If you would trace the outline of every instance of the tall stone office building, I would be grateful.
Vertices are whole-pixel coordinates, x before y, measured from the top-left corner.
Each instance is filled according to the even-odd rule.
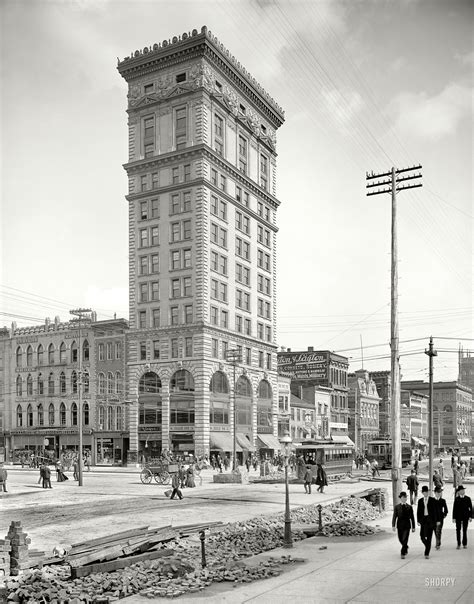
[[[232,453],[235,402],[237,452],[277,449],[278,388],[275,335],[276,319],[275,249],[276,239],[276,131],[284,122],[284,112],[206,27],[137,51],[118,63],[118,71],[128,83],[129,158],[125,168],[128,174],[130,323],[127,384],[130,403],[130,462],[136,455],[155,456],[164,449],[200,455],[214,451]],[[227,351],[239,351],[242,360],[233,366]]]

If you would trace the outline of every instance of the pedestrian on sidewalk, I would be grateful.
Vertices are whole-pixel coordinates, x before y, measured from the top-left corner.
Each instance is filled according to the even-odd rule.
[[[435,492],[438,487],[442,489],[443,485],[443,482],[441,478],[437,469],[434,470],[433,479],[433,484]]]
[[[173,489],[171,494],[170,499],[174,499],[176,494],[178,496],[180,500],[184,498],[181,491],[179,487],[180,487],[180,479],[178,473],[174,473],[172,479],[172,485]]]
[[[42,469],[42,476],[43,488],[52,488],[51,483],[51,471],[49,467],[46,463],[44,463]]]
[[[416,475],[418,475],[419,464],[418,457],[415,457],[413,464],[413,468]]]
[[[79,462],[77,457],[74,457],[73,464],[73,477],[75,481],[78,481],[79,479]]]
[[[418,501],[417,512],[417,522],[420,527],[420,537],[425,547],[424,555],[427,560],[429,557],[433,533],[438,520],[438,507],[434,498],[429,496],[429,491],[428,486],[422,486],[422,498]]]
[[[8,472],[4,467],[4,463],[0,461],[0,492],[8,492],[7,487]]]
[[[473,515],[472,502],[469,496],[465,495],[465,489],[463,485],[459,485],[456,490],[456,496],[453,505],[453,522],[455,522],[456,526],[457,549],[460,549],[461,545],[461,527],[462,529],[462,542],[463,548],[467,548],[467,533],[468,525],[472,520]]]
[[[438,465],[438,472],[442,480],[444,481],[444,466],[443,461],[444,460],[440,459]]]
[[[306,467],[306,471],[304,475],[304,483],[305,493],[310,494],[311,494],[312,473],[309,465],[307,466]]]
[[[442,531],[444,520],[448,514],[448,508],[446,502],[446,500],[442,497],[443,491],[442,487],[438,486],[434,489],[435,496],[435,500],[438,507],[438,522],[435,528],[436,546],[436,550],[439,550],[441,546],[441,539]]]
[[[327,474],[324,465],[325,464],[319,463],[317,465],[317,474],[315,482],[318,486],[317,492],[318,491],[323,494],[324,490],[324,487],[328,485],[327,478]]]
[[[395,506],[392,519],[392,527],[393,531],[397,530],[398,534],[398,538],[401,545],[401,557],[403,560],[408,552],[408,544],[410,529],[415,533],[415,522],[413,508],[407,502],[407,492],[401,492],[399,496],[400,503]]]
[[[410,475],[407,477],[406,482],[410,495],[410,505],[416,505],[418,497],[418,492],[419,482],[416,474],[415,469],[412,469]]]

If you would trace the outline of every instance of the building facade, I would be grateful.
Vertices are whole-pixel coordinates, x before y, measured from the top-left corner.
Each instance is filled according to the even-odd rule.
[[[291,379],[280,375],[278,377],[278,438],[283,437],[286,431],[290,432],[290,420],[291,398]]]
[[[348,386],[347,379],[349,363],[347,358],[329,351],[315,351],[313,347],[308,347],[307,351],[293,351],[289,348],[281,350],[278,354],[278,370],[291,377],[291,389],[293,394],[302,399],[316,403],[319,396],[323,410],[326,409],[329,415],[327,423],[327,434],[331,436],[348,436],[348,421],[349,417],[348,396]],[[329,393],[329,407],[325,407],[328,393]]]
[[[350,420],[349,435],[355,444],[356,450],[363,454],[366,451],[368,442],[379,437],[379,410],[380,400],[375,382],[371,377],[368,371],[361,369],[353,373],[348,374]]]
[[[427,445],[428,431],[428,394],[414,391],[401,390],[401,419],[402,439],[411,440],[412,448],[423,448]]]
[[[129,234],[130,330],[128,335],[127,396],[130,400],[130,461],[134,461],[148,449],[195,453],[231,452],[234,428],[242,448],[277,446],[278,389],[275,336],[276,316],[276,214],[279,204],[276,195],[276,130],[283,124],[284,112],[206,27],[143,49],[119,62],[118,71],[128,84],[129,159],[125,167],[128,176]]]
[[[434,382],[433,387],[433,424],[434,446],[440,448],[449,448],[467,446],[472,442],[472,392],[470,388],[455,381],[449,382]],[[421,381],[402,381],[402,389],[421,393],[429,396],[429,383]]]
[[[67,451],[78,451],[79,439],[79,388],[82,383],[82,430],[84,451],[89,451],[93,463],[121,464],[125,462],[127,445],[126,436],[128,430],[122,383],[125,375],[124,346],[127,324],[126,320],[97,321],[93,312],[90,320],[83,321],[80,331],[76,322],[61,322],[57,316],[54,321],[46,319],[44,324],[19,328],[13,323],[11,329],[3,329],[0,335],[0,347],[2,354],[3,435],[5,443],[5,458],[17,462],[20,456],[47,452],[56,457]],[[114,333],[113,359],[107,349],[102,360],[100,356],[102,333]]]
[[[380,398],[379,413],[379,433],[381,438],[392,438],[391,429],[391,372],[386,370],[370,372],[371,378],[375,383],[377,388],[377,392]]]

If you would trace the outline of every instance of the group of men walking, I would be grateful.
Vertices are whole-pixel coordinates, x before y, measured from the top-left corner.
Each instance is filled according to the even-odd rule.
[[[446,501],[442,496],[443,492],[441,485],[434,488],[435,497],[429,496],[429,488],[425,484],[422,488],[422,497],[418,500],[416,514],[417,523],[420,528],[420,538],[424,546],[424,555],[427,560],[430,555],[433,533],[436,539],[436,549],[440,550],[443,525],[444,521],[448,514],[448,509]],[[413,501],[409,505],[406,491],[399,494],[400,503],[395,506],[392,519],[392,528],[398,532],[398,538],[401,544],[401,559],[405,558],[408,552],[408,543],[410,531],[415,532],[415,519],[412,505]],[[469,522],[471,522],[473,515],[472,503],[470,497],[465,494],[465,489],[463,485],[459,485],[456,489],[452,513],[452,519],[456,526],[457,549],[467,548],[467,531]]]

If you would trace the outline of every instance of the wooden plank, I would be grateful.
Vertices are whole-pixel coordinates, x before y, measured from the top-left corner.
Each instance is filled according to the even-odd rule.
[[[103,572],[112,572],[112,571],[130,566],[140,561],[156,559],[162,557],[173,555],[176,551],[168,549],[168,550],[151,551],[125,558],[122,558],[108,562],[104,562],[75,568],[71,568],[71,578],[74,579],[96,573]]]
[[[114,545],[110,547],[105,547],[92,552],[75,556],[69,556],[67,559],[67,563],[72,567],[77,567],[97,561],[116,558],[123,555],[123,544],[118,545]]]
[[[148,526],[144,526],[134,529],[132,529],[118,533],[86,541],[77,543],[71,546],[72,549],[80,548],[84,546],[88,546],[87,547],[106,543],[120,539],[124,539],[137,536],[145,531],[147,531],[149,527]]]

